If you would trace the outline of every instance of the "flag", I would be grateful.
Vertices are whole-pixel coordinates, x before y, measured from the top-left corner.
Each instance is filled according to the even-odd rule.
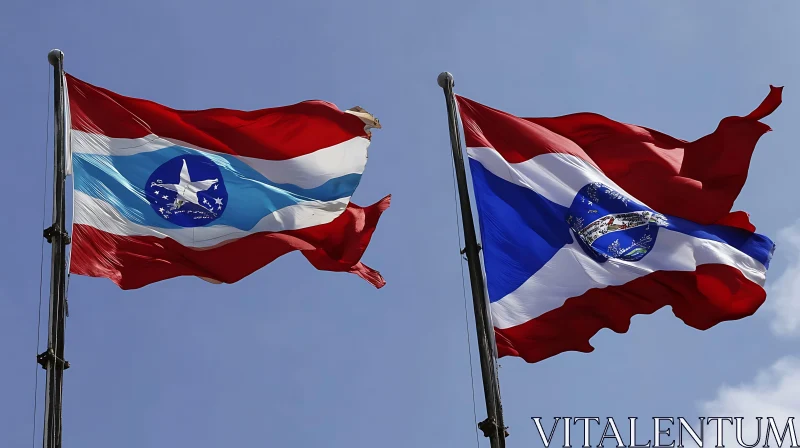
[[[108,278],[124,289],[138,288],[154,282],[183,275],[195,276],[217,283],[234,283],[290,251],[299,250],[317,270],[353,272],[379,288],[386,284],[380,273],[360,262],[382,213],[389,205],[389,196],[364,209],[350,202],[366,165],[371,129],[381,127],[377,120],[359,107],[346,112],[325,101],[308,101],[289,106],[251,111],[212,109],[192,111],[176,110],[145,100],[126,97],[67,75],[74,196],[73,246],[69,271],[76,274]]]
[[[536,362],[566,351],[591,352],[590,338],[603,328],[626,333],[633,315],[652,313],[668,304],[684,323],[699,330],[753,314],[766,299],[764,284],[774,245],[770,238],[757,234],[746,213],[730,211],[745,182],[750,160],[758,139],[771,128],[759,121],[780,106],[782,88],[773,87],[763,103],[747,116],[724,118],[714,132],[690,143],[648,128],[617,122],[597,114],[581,113],[551,118],[519,118],[463,97],[456,97],[464,130],[480,225],[488,294],[499,356],[519,356],[529,362]]]

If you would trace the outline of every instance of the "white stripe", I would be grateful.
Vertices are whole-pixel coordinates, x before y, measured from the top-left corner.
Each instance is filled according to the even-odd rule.
[[[160,238],[170,238],[187,247],[209,247],[258,232],[294,230],[330,223],[346,209],[350,197],[343,198],[328,202],[309,201],[285,207],[263,218],[251,229],[246,231],[224,225],[188,228],[166,228],[150,227],[130,222],[118,212],[116,208],[104,201],[87,195],[79,191],[74,191],[74,224],[85,224],[111,234],[126,236],[152,236]]]
[[[547,199],[562,206],[569,207],[580,189],[593,182],[600,182],[635,200],[642,205],[646,205],[626,192],[595,167],[587,162],[575,156],[562,153],[550,153],[539,155],[523,162],[511,164],[504,159],[495,149],[481,147],[468,149],[468,156],[477,161],[494,175],[511,183],[533,190]]]
[[[64,117],[65,122],[64,125],[66,135],[65,150],[65,175],[69,176],[73,174],[72,158],[71,137],[72,130],[71,121],[70,102],[68,92],[69,89],[65,87],[63,90],[64,99],[63,97]],[[62,76],[62,87],[67,85],[65,72]]]
[[[594,288],[622,285],[635,279],[657,271],[695,271],[697,266],[708,264],[724,264],[740,270],[746,278],[763,287],[766,280],[766,269],[760,262],[724,243],[694,237],[660,227],[654,248],[641,260],[634,263],[613,258],[603,263],[598,263],[592,259],[574,242],[564,247],[538,271],[516,290],[490,305],[494,326],[503,329],[519,325],[563,305],[566,299],[579,296]]]
[[[72,153],[94,154],[112,156],[127,156],[154,151],[175,145],[210,153],[226,155],[237,158],[257,171],[273,182],[280,184],[290,184],[307,189],[317,187],[332,179],[355,173],[363,173],[367,160],[367,150],[371,140],[361,137],[355,137],[347,141],[291,159],[277,161],[225,154],[202,148],[177,140],[162,138],[152,134],[145,137],[133,139],[111,138],[103,135],[71,130]]]

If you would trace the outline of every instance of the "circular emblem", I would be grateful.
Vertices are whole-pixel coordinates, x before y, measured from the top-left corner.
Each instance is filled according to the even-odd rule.
[[[221,173],[217,165],[209,158],[199,155],[182,155],[166,162],[157,168],[150,176],[145,187],[145,194],[154,211],[164,219],[174,224],[184,227],[196,227],[208,224],[221,216],[227,205],[228,196]]]
[[[597,182],[585,186],[578,192],[569,209],[566,220],[580,245],[587,254],[598,262],[604,262],[610,258],[628,261],[639,261],[649,253],[656,241],[659,227],[665,227],[669,225],[666,217],[636,202],[604,184]]]

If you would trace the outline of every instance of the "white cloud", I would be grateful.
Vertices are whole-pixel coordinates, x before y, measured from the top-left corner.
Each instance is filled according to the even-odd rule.
[[[800,358],[788,356],[779,360],[769,367],[759,372],[753,381],[735,386],[722,385],[713,400],[700,403],[700,415],[707,417],[744,417],[743,424],[744,442],[753,443],[758,437],[756,433],[757,425],[756,417],[764,417],[762,421],[760,446],[764,445],[767,423],[766,417],[773,417],[778,428],[782,433],[788,417],[800,417]],[[704,446],[714,447],[716,435],[715,422],[706,428],[704,439]],[[725,423],[723,431],[725,443],[729,446],[737,446],[734,442],[735,433],[730,424]],[[771,446],[776,442],[772,435],[770,438]],[[789,446],[789,442],[784,440],[784,446]],[[799,425],[795,420],[795,428]]]
[[[785,270],[771,285],[768,289],[768,297],[766,305],[774,314],[774,319],[771,324],[771,329],[776,335],[785,337],[800,335],[800,220],[792,226],[781,230],[778,235],[776,254],[789,259],[789,264]]]
[[[776,422],[785,421],[786,418],[800,416],[800,358],[788,356],[777,361],[770,367],[759,372],[753,381],[735,386],[722,385],[715,399],[701,404],[702,416],[721,416],[746,417],[745,424],[755,421],[750,419],[757,416],[766,417],[775,417]]]

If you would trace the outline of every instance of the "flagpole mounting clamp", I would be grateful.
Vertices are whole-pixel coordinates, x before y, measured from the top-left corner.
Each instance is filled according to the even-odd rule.
[[[492,418],[488,418],[483,421],[478,423],[478,427],[483,433],[484,437],[490,438],[492,434],[496,434],[500,431],[497,422]],[[504,437],[509,437],[508,427],[503,427]]]
[[[480,252],[482,250],[482,246],[479,244],[477,244],[477,250]],[[464,255],[465,254],[467,249],[466,250],[466,247],[460,251],[460,254]]]
[[[63,359],[58,358],[52,350],[49,349],[44,352],[38,355],[37,356],[37,363],[41,365],[43,369],[47,370],[48,366],[54,364],[60,366],[64,370],[68,369],[70,366],[69,362]]]
[[[54,237],[59,237],[66,244],[71,244],[71,239],[69,235],[66,231],[62,230],[55,224],[43,230],[43,235],[47,242],[52,244]]]

